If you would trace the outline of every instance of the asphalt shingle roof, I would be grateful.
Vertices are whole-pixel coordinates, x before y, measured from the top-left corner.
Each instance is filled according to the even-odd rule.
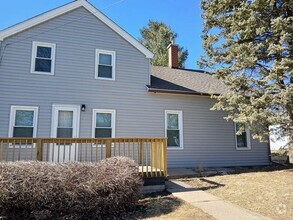
[[[174,69],[167,67],[151,66],[151,85],[148,85],[149,91],[159,91],[184,93],[195,94],[203,94],[207,95],[214,94],[220,94],[225,92],[229,89],[219,80],[213,76],[203,71],[190,70],[182,69]]]

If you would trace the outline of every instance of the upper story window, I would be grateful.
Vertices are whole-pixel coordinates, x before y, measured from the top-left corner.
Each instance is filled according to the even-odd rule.
[[[115,110],[108,110],[94,109],[93,112],[93,137],[96,138],[114,138],[115,136]]]
[[[37,125],[37,123],[38,107],[24,106],[11,106],[10,120],[10,124],[9,137],[25,137],[27,138],[36,137]]]
[[[167,140],[167,144],[168,148],[179,149],[183,149],[183,128],[182,115],[182,111],[165,110],[165,127]]]
[[[43,74],[50,75],[54,75],[55,58],[56,44],[48,43],[37,42],[33,42],[32,53],[31,73]]]
[[[115,51],[109,51],[96,49],[96,59],[95,78],[98,79],[102,79],[115,80],[115,60],[116,55]]]
[[[236,149],[239,150],[250,150],[251,148],[250,133],[249,129],[245,126],[245,131],[243,131],[241,135],[237,135],[237,131],[238,132],[240,128],[240,124],[239,123],[235,123],[235,129]]]

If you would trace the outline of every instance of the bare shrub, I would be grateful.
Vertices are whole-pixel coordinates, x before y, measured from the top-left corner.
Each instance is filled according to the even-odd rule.
[[[94,219],[99,219],[109,215],[114,216],[133,206],[139,200],[142,185],[142,181],[139,175],[137,165],[130,159],[123,157],[116,157],[104,160],[99,163],[63,163],[63,164],[40,162],[18,162],[0,163],[0,216],[4,216],[9,219]]]

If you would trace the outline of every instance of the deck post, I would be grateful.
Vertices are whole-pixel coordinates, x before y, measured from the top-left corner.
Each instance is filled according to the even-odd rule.
[[[167,139],[166,137],[163,141],[163,151],[164,165],[164,176],[167,177]]]
[[[38,161],[42,161],[43,149],[42,143],[42,139],[37,139],[36,146],[37,153],[36,154],[36,160]]]
[[[110,140],[106,140],[106,158],[110,158],[111,156],[111,141]]]
[[[139,143],[139,163],[142,167],[143,165],[143,152],[144,148],[143,150],[143,144],[142,139]]]

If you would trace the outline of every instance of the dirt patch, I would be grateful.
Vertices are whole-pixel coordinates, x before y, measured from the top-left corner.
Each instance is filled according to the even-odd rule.
[[[193,186],[202,190],[206,190],[215,195],[243,207],[274,219],[283,220],[291,219],[293,215],[293,167],[289,167],[285,168],[280,166],[267,166],[269,167],[239,168],[235,169],[236,174],[201,178],[196,178],[180,179]]]
[[[154,194],[145,196],[144,198],[140,200],[138,205],[135,210],[130,211],[120,218],[125,219],[147,219],[151,220],[166,219],[184,219],[189,220],[197,219],[206,220],[215,219],[199,209],[190,205],[181,200],[176,198],[168,193],[161,193],[159,194]]]

